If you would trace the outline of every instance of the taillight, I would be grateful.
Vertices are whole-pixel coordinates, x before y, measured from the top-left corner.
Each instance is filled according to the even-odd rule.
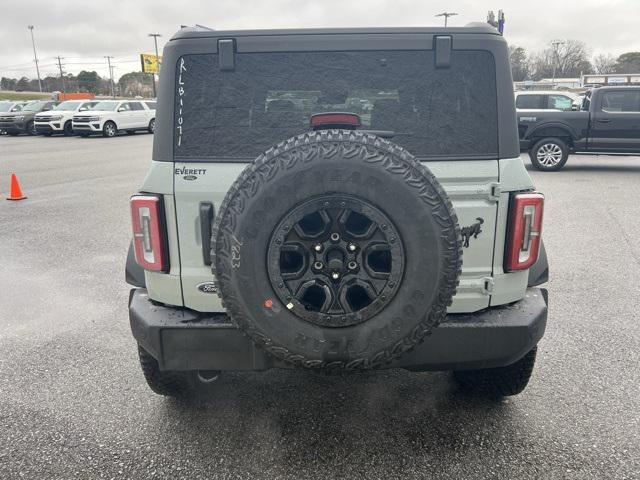
[[[541,237],[544,196],[540,193],[522,193],[513,196],[511,203],[509,235],[507,241],[507,251],[505,265],[505,271],[523,270],[528,269],[537,261]]]
[[[167,271],[168,265],[164,235],[162,204],[160,197],[148,195],[137,195],[130,198],[132,222],[135,258],[138,264],[146,270],[157,271]]]

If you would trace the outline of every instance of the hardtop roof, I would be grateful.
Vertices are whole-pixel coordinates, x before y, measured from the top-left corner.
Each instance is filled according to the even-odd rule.
[[[369,27],[347,28],[315,28],[293,29],[215,30],[200,26],[190,27],[184,27],[174,34],[171,40],[194,38],[204,38],[262,36],[307,35],[314,35],[351,34],[355,35],[374,34],[419,34],[452,35],[479,34],[500,35],[496,29],[486,23],[476,22],[463,27]]]

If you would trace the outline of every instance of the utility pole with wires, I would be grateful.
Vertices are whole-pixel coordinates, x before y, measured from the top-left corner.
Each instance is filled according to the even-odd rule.
[[[156,59],[156,64],[159,65],[159,62],[157,40],[158,36],[159,37],[163,35],[156,33],[151,33],[147,35],[154,38],[155,51]],[[156,74],[154,73],[152,74],[153,86],[153,95],[155,99],[157,97],[156,84]]]
[[[113,91],[114,93],[113,97],[115,100],[115,95],[118,94],[119,94],[119,87],[117,87],[115,86],[114,77],[114,71],[116,67],[117,66],[111,66],[110,69],[110,76],[113,87]]]
[[[112,98],[115,99],[115,93],[113,77],[113,71],[111,65],[111,59],[115,57],[111,56],[105,56],[103,57],[107,59],[108,65],[110,78],[111,92]]]
[[[553,63],[552,84],[554,88],[555,86],[555,80],[557,63],[559,63],[558,47],[566,42],[558,40],[557,40],[550,42],[553,47],[554,56]]]
[[[33,25],[28,25],[28,29],[30,30],[33,49],[34,55],[34,59],[36,67],[37,74],[39,87],[39,90],[42,94],[42,86],[39,69],[38,60],[36,52],[34,37],[33,31],[34,27]]]
[[[458,15],[458,13],[454,12],[446,12],[446,11],[439,14],[433,15],[436,17],[444,17],[444,27],[446,28],[448,24],[448,19],[449,17]]]
[[[63,57],[58,56],[54,58],[57,58],[60,74],[61,81],[62,87],[62,91],[63,93],[66,92],[64,78],[64,76],[61,61],[64,57]]]

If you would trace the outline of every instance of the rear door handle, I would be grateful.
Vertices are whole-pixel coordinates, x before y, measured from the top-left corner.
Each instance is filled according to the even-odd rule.
[[[602,123],[611,123],[611,119],[596,119],[597,122]]]

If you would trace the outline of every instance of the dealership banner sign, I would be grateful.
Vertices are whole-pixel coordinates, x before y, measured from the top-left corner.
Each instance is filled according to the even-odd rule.
[[[159,73],[162,63],[162,56],[157,56],[153,54],[140,54],[142,72],[147,73],[154,74]]]

